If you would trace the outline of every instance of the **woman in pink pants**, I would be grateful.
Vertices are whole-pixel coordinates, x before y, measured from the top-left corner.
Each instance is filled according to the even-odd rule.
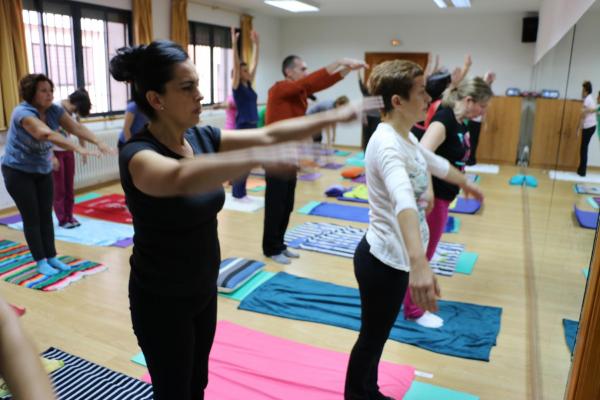
[[[444,93],[441,105],[434,116],[421,140],[421,145],[427,149],[448,160],[452,165],[463,171],[470,156],[470,135],[464,121],[482,116],[493,94],[488,83],[480,77],[462,80],[457,86],[450,86]],[[434,197],[433,210],[428,214],[427,219],[430,233],[430,237],[426,253],[428,260],[432,258],[446,226],[449,207],[459,193],[459,187],[434,177],[432,178]],[[407,291],[403,305],[405,318],[410,319],[425,327],[438,328],[443,325],[443,320],[435,314],[428,313],[416,306],[412,300],[410,291]]]

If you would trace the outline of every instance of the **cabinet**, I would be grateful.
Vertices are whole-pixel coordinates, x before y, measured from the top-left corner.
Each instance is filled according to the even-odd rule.
[[[514,164],[516,161],[520,135],[522,99],[518,97],[497,96],[492,98],[489,105],[482,124],[477,152],[477,158],[478,162],[489,163],[503,163]]]

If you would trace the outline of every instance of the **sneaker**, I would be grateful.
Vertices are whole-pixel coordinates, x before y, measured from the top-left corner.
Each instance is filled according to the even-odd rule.
[[[69,229],[74,228],[74,225],[70,222],[66,222],[58,225],[60,226],[60,227],[65,229]]]
[[[73,226],[73,227],[77,227],[81,226],[81,223],[77,220],[74,218],[69,221]]]
[[[290,259],[283,254],[281,253],[276,255],[270,256],[268,257],[270,258],[277,263],[286,265],[291,263]]]
[[[290,258],[298,258],[301,256],[297,253],[293,252],[288,249],[285,249],[282,254],[287,257]]]

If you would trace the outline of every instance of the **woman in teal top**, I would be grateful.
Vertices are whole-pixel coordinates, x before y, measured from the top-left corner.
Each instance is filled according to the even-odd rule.
[[[54,86],[51,80],[42,74],[31,74],[24,77],[19,83],[20,95],[23,100],[12,112],[5,150],[1,166],[6,188],[16,205],[22,217],[24,234],[33,258],[36,262],[38,272],[45,275],[54,275],[60,271],[67,271],[70,267],[56,258],[56,251],[54,243],[54,230],[52,218],[53,192],[52,163],[52,143],[64,149],[75,151],[82,155],[97,155],[85,148],[67,139],[57,131],[60,127],[89,142],[95,144],[102,153],[112,153],[111,149],[98,140],[96,136],[81,124],[65,114],[63,108],[53,103],[53,92]]]

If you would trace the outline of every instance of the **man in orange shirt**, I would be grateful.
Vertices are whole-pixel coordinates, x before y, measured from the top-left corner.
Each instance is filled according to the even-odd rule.
[[[306,63],[299,56],[291,55],[284,59],[282,66],[282,71],[286,79],[275,83],[269,90],[265,121],[267,125],[278,121],[305,115],[308,106],[307,97],[331,86],[345,77],[351,71],[363,68],[367,65],[362,61],[350,59],[341,59],[308,75]],[[284,242],[284,237],[289,221],[290,215],[293,209],[296,183],[297,179],[295,175],[289,177],[273,176],[267,170],[266,177],[266,184],[264,226],[262,247],[264,255],[281,264],[290,264],[290,258],[299,258],[298,254],[288,250]]]

